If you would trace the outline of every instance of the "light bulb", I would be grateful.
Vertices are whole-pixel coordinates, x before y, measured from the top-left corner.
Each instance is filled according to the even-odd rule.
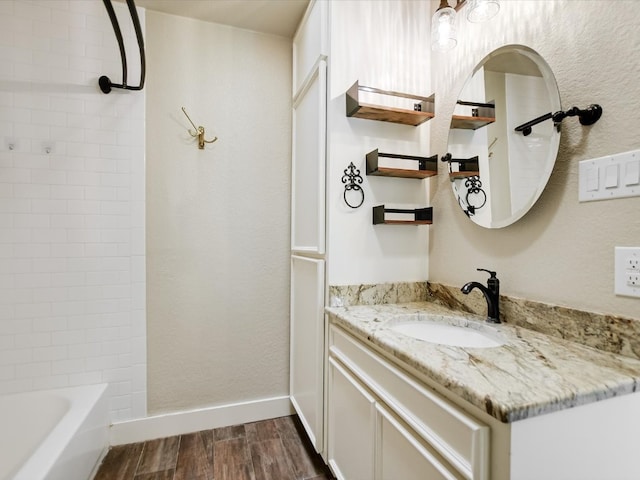
[[[432,49],[442,51],[450,50],[456,46],[457,42],[456,19],[456,13],[454,9],[448,6],[443,8],[439,8],[435,13],[432,19]]]
[[[484,22],[490,19],[496,15],[500,8],[499,0],[467,0],[467,20],[474,23]]]

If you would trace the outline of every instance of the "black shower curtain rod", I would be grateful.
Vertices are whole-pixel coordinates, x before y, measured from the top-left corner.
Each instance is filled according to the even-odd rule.
[[[123,39],[119,24],[111,0],[102,0],[110,18],[119,47],[122,64],[122,83],[118,84],[112,83],[110,79],[106,76],[99,77],[99,85],[102,92],[106,94],[110,93],[113,87],[128,90],[141,90],[143,89],[146,72],[146,62],[143,37],[139,19],[135,5],[134,0],[126,0],[132,20],[136,35],[137,41],[139,47],[141,64],[140,81],[138,86],[131,86],[127,85],[127,62]]]

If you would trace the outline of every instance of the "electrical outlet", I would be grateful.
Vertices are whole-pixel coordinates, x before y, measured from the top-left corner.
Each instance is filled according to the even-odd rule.
[[[627,296],[640,297],[640,247],[615,247],[615,294]]]

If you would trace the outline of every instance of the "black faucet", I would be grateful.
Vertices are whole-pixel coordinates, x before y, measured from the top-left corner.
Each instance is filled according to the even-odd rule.
[[[496,276],[496,272],[485,269],[477,268],[478,271],[484,271],[490,274],[486,287],[478,282],[467,282],[461,289],[462,293],[469,294],[474,288],[478,288],[483,294],[487,303],[487,322],[494,323],[501,323],[499,309],[499,280]]]

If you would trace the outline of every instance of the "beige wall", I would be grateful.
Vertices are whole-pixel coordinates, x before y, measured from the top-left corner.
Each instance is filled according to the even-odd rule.
[[[629,316],[640,320],[640,299],[614,296],[613,246],[640,246],[640,198],[622,199],[600,202],[578,203],[578,161],[640,148],[640,115],[638,110],[640,63],[638,52],[640,41],[640,1],[528,1],[512,0],[501,2],[501,10],[498,16],[486,24],[475,25],[461,19],[457,49],[450,53],[432,55],[432,77],[436,95],[436,118],[431,125],[432,150],[444,154],[447,150],[448,124],[457,96],[474,65],[493,49],[506,44],[522,44],[537,50],[546,60],[556,75],[563,108],[599,103],[605,109],[602,119],[593,127],[582,127],[575,118],[564,120],[559,156],[549,183],[536,206],[520,221],[509,227],[497,230],[483,229],[470,222],[456,205],[442,164],[433,200],[436,221],[431,229],[430,256],[430,281],[459,286],[472,279],[484,279],[485,275],[474,271],[477,266],[497,270],[504,294],[592,311]],[[433,12],[438,2],[431,2]]]
[[[147,43],[148,61],[146,123],[147,158],[148,412],[152,413],[272,397],[288,394],[290,144],[291,40],[224,26],[147,11]],[[183,105],[195,123],[206,127],[207,139],[217,135],[220,140],[200,151],[187,133],[188,122],[180,110]]]

